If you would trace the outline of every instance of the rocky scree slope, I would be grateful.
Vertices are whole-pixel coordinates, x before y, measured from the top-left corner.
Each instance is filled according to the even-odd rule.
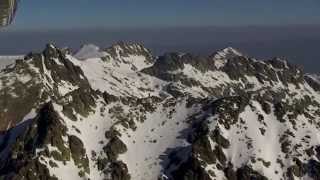
[[[226,48],[207,57],[201,57],[190,54],[168,53],[155,58],[149,50],[138,44],[120,43],[106,49],[101,49],[92,45],[85,46],[74,55],[49,44],[42,53],[31,53],[0,70],[0,178],[5,179],[98,179],[127,180],[174,179],[197,180],[226,179],[230,180],[273,179],[320,179],[320,144],[319,139],[320,127],[320,84],[316,76],[304,74],[301,69],[281,59],[261,61],[246,56],[232,48]]]

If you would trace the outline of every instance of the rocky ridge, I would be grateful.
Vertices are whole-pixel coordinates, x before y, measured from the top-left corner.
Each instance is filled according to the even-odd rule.
[[[114,180],[169,179],[201,180],[222,179],[240,180],[251,179],[319,179],[320,154],[318,136],[320,129],[320,84],[316,76],[305,75],[302,70],[286,61],[278,58],[262,61],[246,56],[232,48],[226,48],[207,57],[195,56],[191,54],[167,53],[162,56],[154,57],[149,50],[138,44],[120,43],[103,50],[94,46],[86,47],[73,55],[48,43],[43,52],[29,54],[0,70],[0,130],[0,177],[6,179],[110,179]]]

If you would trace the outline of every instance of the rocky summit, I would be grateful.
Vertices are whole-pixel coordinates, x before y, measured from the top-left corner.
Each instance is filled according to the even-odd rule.
[[[28,54],[22,57],[1,57],[0,87],[0,179],[9,180],[82,180],[236,180],[297,180],[320,179],[320,78],[316,75],[305,74],[299,67],[282,59],[258,60],[248,56],[231,47],[218,51],[206,57],[183,53],[167,53],[157,57],[140,44],[130,43],[119,43],[107,48],[100,48],[94,45],[85,45],[75,53],[48,44],[42,52]]]

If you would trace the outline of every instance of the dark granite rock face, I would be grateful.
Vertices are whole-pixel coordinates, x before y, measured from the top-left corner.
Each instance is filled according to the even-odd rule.
[[[13,174],[5,175],[0,175],[0,178],[6,179],[19,180],[23,179],[30,180],[38,179],[41,180],[58,180],[58,178],[50,176],[49,171],[46,166],[42,164],[35,160],[33,161],[26,162],[22,164],[21,163],[21,168],[17,169],[19,170]],[[17,168],[15,165],[12,170]],[[11,170],[7,169],[3,171],[9,171]]]
[[[182,58],[179,54],[180,53],[166,53],[165,55],[161,56],[158,58],[153,66],[149,68],[143,69],[142,72],[148,74],[152,75],[164,80],[171,81],[177,81],[179,78],[179,76],[174,76],[174,74],[171,74],[167,72],[185,68],[184,67],[184,62]]]
[[[233,169],[232,164],[230,164],[229,167],[225,168],[224,170],[225,176],[226,176],[228,180],[268,180],[268,178],[262,175],[255,171],[250,167],[248,166],[244,166],[240,168],[235,171]]]
[[[214,62],[212,59],[198,56],[194,56],[190,54],[171,53],[167,53],[162,56],[158,57],[158,58],[153,66],[149,68],[143,69],[142,72],[145,73],[155,76],[159,78],[167,81],[171,81],[175,82],[180,81],[187,86],[190,86],[199,85],[199,84],[196,80],[185,77],[184,76],[183,74],[178,74],[170,73],[176,70],[182,70],[186,64],[190,65],[202,72],[206,72],[210,70],[214,70],[215,69]]]
[[[184,155],[185,160],[180,159],[173,154],[171,158],[173,164],[177,164],[182,163],[171,174],[174,179],[184,179],[188,180],[190,179],[194,180],[206,179],[210,179],[215,177],[215,173],[210,171],[209,172],[205,170],[205,167],[209,165],[214,165],[220,168],[220,170],[227,169],[228,167],[227,157],[224,153],[224,149],[228,149],[231,143],[224,137],[220,133],[219,129],[212,130],[211,132],[208,126],[210,122],[205,119],[200,118],[199,120],[193,120],[196,122],[193,126],[193,133],[189,135],[189,143],[192,143],[191,149],[188,154]],[[216,115],[220,115],[217,121],[223,126],[227,129],[232,125],[237,122],[239,114],[243,111],[244,107],[248,104],[249,99],[245,97],[229,97],[227,98],[219,99],[212,102],[208,102],[204,103],[202,109],[206,112],[210,114]],[[232,179],[232,174],[228,174],[225,176],[229,179]],[[217,144],[213,147],[210,140]],[[239,176],[245,174],[241,172]],[[236,172],[234,177],[237,178]],[[248,177],[255,177],[254,175],[250,176]]]
[[[119,57],[128,57],[131,55],[142,56],[146,57],[146,63],[149,64],[154,62],[154,59],[152,55],[150,50],[146,49],[145,47],[140,44],[136,43],[130,43],[120,42],[116,44],[115,44],[109,48],[105,49],[106,52],[110,54],[113,58],[117,59]]]
[[[43,157],[52,158],[57,161],[66,162],[71,160],[72,158],[76,166],[80,168],[79,175],[90,172],[89,163],[83,143],[79,138],[73,135],[68,137],[68,146],[63,138],[67,136],[67,129],[61,118],[56,112],[52,104],[53,103],[47,103],[40,109],[37,116],[32,120],[26,124],[23,131],[19,131],[15,142],[8,141],[7,143],[2,145],[2,153],[9,149],[10,154],[7,159],[2,159],[0,162],[4,164],[0,167],[0,176],[7,178],[10,177],[16,178],[27,177],[27,179],[57,179],[54,177],[50,176],[48,168],[43,161]],[[50,152],[48,148],[49,145],[56,148],[56,150]],[[7,132],[8,139],[12,138],[12,133]],[[57,166],[56,164],[50,161],[50,166]],[[43,148],[43,151],[36,151]]]
[[[318,161],[314,160],[310,160],[307,165],[308,171],[308,175],[313,178],[313,179],[318,180],[320,179],[320,163]]]
[[[241,56],[239,57],[235,57],[231,59],[228,60],[226,64],[226,65],[221,69],[228,74],[230,78],[235,80],[239,80],[245,76],[243,75],[250,75],[248,76],[255,75],[256,72],[254,67],[253,64],[254,64],[252,60],[245,57],[241,57]]]
[[[218,114],[220,115],[219,120],[218,118],[219,123],[224,125],[226,129],[229,129],[231,125],[232,125],[238,122],[239,115],[249,103],[249,98],[245,96],[239,97],[241,96],[236,96],[238,97],[230,97],[219,99],[211,104],[210,107],[213,114]]]
[[[297,86],[298,88],[298,84],[303,83],[304,79],[304,75],[302,70],[296,66],[293,65],[287,62],[285,62],[287,66],[286,68],[280,70],[283,70],[277,72],[278,77],[283,84],[288,85],[290,83],[291,83]]]
[[[44,53],[39,56],[43,56],[43,60],[44,66],[42,66],[41,62],[40,62],[36,64],[40,66],[36,66],[41,70],[44,71],[44,69],[49,70],[53,79],[54,83],[61,83],[61,81],[69,82],[74,85],[78,85],[80,87],[86,87],[90,86],[83,72],[80,67],[74,65],[71,61],[67,59],[66,54],[61,50],[57,48],[52,45],[47,45],[46,49],[42,52]],[[42,61],[39,57],[38,55],[36,58],[32,57],[30,57],[38,60],[36,61]]]
[[[253,76],[257,78],[260,82],[260,83],[264,84],[264,82],[268,82],[272,84],[280,80],[283,84],[288,85],[288,83],[292,83],[296,85],[303,82],[303,74],[301,70],[297,67],[291,64],[286,61],[278,59],[274,59],[263,62],[248,58],[247,57],[239,56],[228,60],[226,64],[223,68],[223,71],[229,75],[231,79],[237,80],[244,79],[245,76]]]
[[[237,180],[253,180],[251,179],[260,180],[267,180],[268,178],[264,176],[253,170],[251,170],[253,169],[247,166],[245,166],[237,170],[236,174],[237,178]]]
[[[116,136],[114,137],[112,137],[112,138],[106,146],[104,147],[104,151],[109,159],[113,161],[115,161],[118,157],[119,154],[122,154],[126,152],[127,150],[127,148],[125,144]]]
[[[40,104],[49,98],[57,100],[61,99],[64,94],[61,94],[59,89],[67,83],[68,83],[75,87],[81,88],[82,90],[86,89],[90,90],[91,88],[88,81],[80,67],[74,65],[71,61],[67,59],[65,54],[60,49],[56,48],[52,45],[47,45],[46,49],[41,53],[31,53],[24,58],[24,60],[18,60],[13,68],[6,69],[0,80],[6,86],[0,90],[0,108],[3,110],[7,109],[9,111],[0,111],[0,116],[3,120],[0,126],[0,131],[4,131],[20,122],[26,114],[27,114],[34,108],[38,108]],[[8,84],[9,80],[13,83]],[[11,79],[8,79],[10,75]]]
[[[85,149],[82,141],[76,136],[72,135],[73,136],[69,136],[69,146],[71,154],[76,166],[80,167],[78,168],[83,168],[85,172],[90,173],[89,162],[88,158],[86,154],[86,149]]]
[[[191,158],[186,161],[186,162],[179,166],[179,169],[178,169],[172,173],[173,179],[180,180],[209,180],[211,179],[207,172],[202,168],[200,163],[196,158],[192,158],[191,156]]]
[[[215,142],[220,146],[226,149],[229,148],[230,144],[231,143],[227,140],[229,139],[224,138],[220,133],[218,129],[215,129],[215,130],[211,132],[210,137],[212,140],[213,141]]]
[[[112,172],[108,172],[111,174],[111,179],[114,180],[129,180],[131,179],[129,173],[128,175],[128,170],[126,164],[122,163],[124,162],[118,161],[116,162],[111,163],[110,167],[111,171]]]
[[[69,165],[74,166],[80,179],[87,179],[96,173],[107,179],[124,180],[142,178],[149,171],[161,168],[161,172],[155,172],[155,176],[177,180],[207,180],[223,178],[230,180],[266,180],[267,168],[274,168],[276,176],[288,179],[301,178],[307,176],[313,179],[319,179],[320,175],[319,166],[320,149],[316,142],[315,129],[319,129],[320,103],[317,94],[320,89],[318,82],[309,76],[304,75],[299,68],[281,59],[261,61],[245,56],[230,47],[209,57],[195,56],[191,54],[166,53],[155,60],[150,51],[139,44],[119,43],[105,50],[107,57],[97,58],[102,70],[98,72],[100,66],[90,72],[83,65],[84,61],[78,64],[65,51],[48,44],[42,53],[31,53],[0,72],[0,179],[57,179],[49,171]],[[132,152],[132,148],[141,150],[141,146],[146,147],[142,150],[149,151],[149,147],[160,154],[154,157],[148,157],[142,152]],[[145,57],[146,61],[142,63],[145,69],[134,67],[132,62],[137,56]],[[129,156],[136,153],[145,158],[137,162],[127,162]],[[274,150],[278,159],[272,160],[265,157],[265,148],[269,153]],[[124,63],[129,72],[115,72]],[[269,140],[273,140],[268,147],[256,141]],[[33,112],[36,116],[23,119],[29,112]],[[114,68],[114,62],[119,63],[119,67]],[[95,83],[99,83],[100,88],[93,87]],[[134,170],[140,170],[138,177]],[[85,75],[99,76],[89,78]],[[143,170],[139,167],[149,167]]]
[[[216,97],[224,97],[234,95],[241,95],[246,90],[255,88],[253,87],[263,86],[269,84],[272,86],[278,84],[283,84],[284,86],[288,86],[288,84],[292,84],[299,88],[299,84],[304,84],[304,73],[297,67],[284,60],[279,59],[275,59],[264,61],[260,61],[238,54],[233,55],[223,59],[218,59],[214,56],[204,57],[198,56],[194,56],[190,54],[172,53],[167,53],[157,59],[153,66],[143,69],[141,72],[151,75],[166,81],[180,83],[187,87],[197,87],[209,94]],[[221,78],[229,78],[234,81],[232,83],[228,82],[220,86],[208,87],[208,84],[203,83],[198,77],[194,77],[185,74],[187,73],[185,67],[187,65],[191,65],[197,72],[199,77],[199,71],[203,75],[206,73],[225,73],[228,77],[206,77],[218,80]],[[259,84],[252,84],[248,78],[256,78]],[[215,63],[217,61],[223,61],[223,65],[221,67],[217,67]],[[173,86],[169,86],[168,90],[171,90]],[[245,88],[240,87],[244,84]],[[175,96],[178,93],[174,93]]]
[[[67,147],[65,147],[64,142],[62,138],[66,133],[66,127],[61,124],[59,116],[56,113],[51,103],[47,103],[39,111],[38,116],[25,126],[25,130],[21,132],[17,135],[16,142],[8,142],[3,152],[7,149],[10,155],[5,160],[1,160],[2,165],[0,168],[0,176],[5,178],[9,178],[18,179],[22,177],[26,177],[28,179],[56,179],[55,177],[51,177],[49,173],[48,167],[41,163],[39,157],[37,157],[35,153],[37,148],[45,148],[48,143],[60,150],[62,153],[60,156],[62,160],[70,160],[70,155]],[[48,156],[51,155],[43,151],[41,154]],[[9,131],[6,136],[12,136]]]
[[[224,171],[225,176],[229,179],[233,180],[252,179],[266,180],[269,178],[256,171],[251,167],[246,165],[238,169],[232,168],[232,164],[228,161],[227,157],[223,152],[230,147],[230,141],[220,134],[219,127],[211,131],[207,126],[214,122],[209,122],[200,120],[194,127],[195,128],[189,141],[192,145],[187,160],[183,161],[181,165],[172,174],[178,179],[197,179],[200,177],[205,179],[215,177],[213,172],[205,171],[205,167],[209,165],[216,164],[217,168]],[[246,106],[255,109],[251,104],[251,100],[257,100],[260,104],[263,111],[267,114],[274,113],[277,117],[279,121],[283,123],[288,116],[286,116],[288,112],[294,112],[289,118],[292,125],[295,129],[295,118],[297,118],[298,114],[308,114],[308,106],[314,106],[318,107],[317,103],[313,102],[310,97],[306,96],[298,101],[291,103],[284,103],[280,101],[286,97],[279,94],[272,94],[271,91],[266,91],[264,96],[258,93],[251,93],[241,96],[229,97],[223,98],[204,104],[202,110],[217,117],[216,121],[227,130],[233,126],[237,126],[243,123],[238,114],[243,113]],[[285,175],[289,179],[293,179],[293,177],[302,177],[309,173],[310,174],[317,174],[317,170],[313,169],[317,166],[317,161],[310,161],[309,166],[312,162],[312,172],[308,172],[308,166],[306,163],[302,163],[299,159],[294,159],[295,164],[288,168]],[[289,137],[294,137],[294,133],[288,130],[284,136],[280,137],[280,140],[283,153],[288,154],[292,153],[291,149],[293,145]],[[270,167],[271,163],[264,160],[259,159],[266,167]],[[263,115],[258,115],[258,120],[263,124],[265,123]],[[176,156],[171,160],[178,165]],[[216,145],[212,146],[209,140],[210,138]],[[266,130],[262,128],[262,134],[263,136]],[[270,96],[265,94],[270,93]],[[316,177],[314,176],[308,175],[311,177]]]
[[[319,81],[315,80],[314,78],[307,75],[308,76],[304,76],[305,80],[314,90],[319,91],[320,91],[320,85]]]
[[[88,116],[90,112],[92,112],[94,107],[96,107],[95,97],[96,98],[97,97],[97,93],[91,89],[84,89],[80,88],[78,89],[73,91],[67,94],[67,95],[63,100],[62,98],[63,110],[64,114],[71,119],[77,121],[76,114],[79,114],[85,117],[87,117]],[[72,98],[72,102],[64,99]]]
[[[117,102],[119,99],[119,98],[113,95],[106,92],[104,92],[103,95],[103,97],[106,103],[109,104],[113,102]]]
[[[29,68],[27,63],[23,60],[18,60],[14,67],[5,70],[2,75],[0,79],[2,86],[0,93],[0,119],[1,117],[0,131],[5,131],[19,123],[23,118],[27,114],[32,110],[32,107],[39,105],[43,100],[47,98],[49,94],[44,92],[44,93],[41,92],[42,84],[35,78],[36,73]],[[18,79],[19,77],[23,77],[27,80],[19,81]],[[17,78],[17,80],[13,79]]]

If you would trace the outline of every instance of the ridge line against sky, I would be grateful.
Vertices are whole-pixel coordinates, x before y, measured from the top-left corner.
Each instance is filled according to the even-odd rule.
[[[31,51],[36,52],[42,51],[45,44],[51,42],[55,43],[58,47],[69,47],[74,50],[78,49],[81,45],[90,43],[95,44],[103,48],[107,47],[114,43],[121,41],[142,43],[153,51],[156,55],[160,55],[166,52],[189,52],[195,54],[211,54],[216,50],[231,46],[253,57],[261,59],[267,59],[275,57],[284,57],[294,63],[303,65],[308,72],[319,72],[320,60],[320,54],[318,50],[318,44],[320,44],[320,26],[316,25],[310,25],[308,26],[286,26],[276,27],[268,26],[254,28],[250,27],[238,28],[203,28],[162,29],[146,30],[141,29],[137,30],[128,30],[124,29],[120,30],[90,29],[81,29],[53,31],[53,30],[40,32],[28,31],[2,31],[0,34],[0,55],[4,55],[25,54]]]
[[[148,27],[113,27],[101,26],[79,27],[59,27],[35,28],[18,28],[14,26],[15,24],[13,23],[13,27],[11,26],[0,28],[0,32],[46,32],[53,31],[51,32],[58,31],[75,31],[73,30],[82,31],[99,30],[112,31],[125,30],[129,31],[140,30],[146,31],[147,30],[159,30],[182,29],[188,30],[197,29],[238,29],[236,30],[243,29],[279,29],[320,29],[320,23],[316,24],[281,24],[277,25],[273,24],[269,25],[259,25],[255,24],[249,25],[212,25],[194,26],[186,25],[174,26],[156,27],[158,26]]]
[[[175,51],[206,54],[225,47],[232,46],[257,58],[286,57],[297,64],[302,64],[310,71],[319,73],[320,59],[320,53],[318,53],[318,44],[320,44],[320,0],[269,0],[265,1],[251,0],[240,1],[236,0],[164,0],[160,1],[144,0],[135,1],[129,0],[59,0],[51,1],[29,0],[22,0],[14,23],[7,28],[0,29],[0,54],[21,54],[33,51],[41,51],[44,45],[49,42],[54,42],[60,47],[68,46],[74,49],[78,48],[81,44],[92,43],[101,47],[105,47],[115,42],[122,41],[141,42],[158,54]]]

